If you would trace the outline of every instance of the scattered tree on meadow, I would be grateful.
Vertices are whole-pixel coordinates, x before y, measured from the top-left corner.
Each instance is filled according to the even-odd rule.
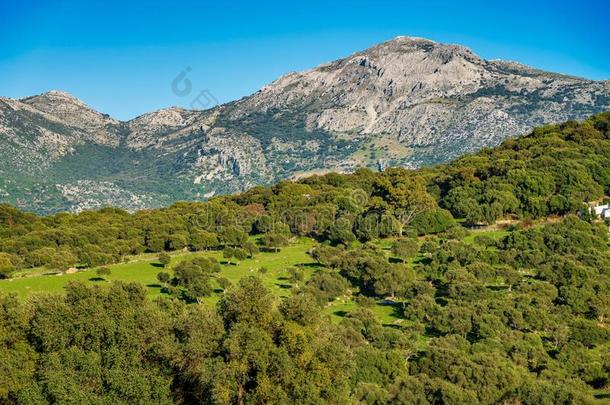
[[[232,283],[225,277],[220,277],[216,279],[218,284],[223,291],[226,292],[229,287],[231,287]]]
[[[394,255],[399,258],[404,262],[407,259],[411,258],[417,255],[419,248],[419,244],[416,239],[406,238],[401,238],[394,241],[392,245],[391,250]]]
[[[303,281],[304,277],[304,273],[302,269],[295,267],[291,267],[287,269],[287,270],[289,277],[290,282],[296,286],[297,287],[299,282]]]
[[[104,279],[110,275],[111,275],[111,271],[110,268],[106,267],[98,267],[100,268],[96,269],[96,275],[101,278]]]
[[[228,264],[232,264],[232,259],[234,258],[238,261],[244,260],[248,258],[248,254],[244,249],[240,248],[235,248],[228,246],[223,249],[223,257],[226,259]],[[240,263],[236,263],[234,264],[238,264]]]
[[[261,239],[263,246],[274,251],[275,253],[279,252],[281,247],[287,246],[289,242],[287,237],[283,234],[275,233],[271,233],[264,235],[262,239]]]
[[[167,288],[167,284],[170,282],[171,278],[168,272],[159,272],[157,275],[157,279],[163,286],[163,288]]]
[[[158,260],[161,265],[165,268],[169,265],[171,261],[171,257],[170,255],[165,253],[161,253],[158,257]]]

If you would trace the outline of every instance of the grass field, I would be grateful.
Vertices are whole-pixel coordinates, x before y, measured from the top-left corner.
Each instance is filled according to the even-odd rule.
[[[93,285],[104,286],[113,281],[137,282],[145,286],[150,299],[162,295],[161,287],[156,277],[159,272],[164,270],[158,262],[156,254],[146,254],[130,258],[131,262],[107,266],[113,273],[101,281],[93,269],[84,270],[74,274],[64,274],[60,275],[46,274],[44,270],[30,272],[28,276],[24,276],[7,280],[0,280],[0,291],[17,294],[23,299],[30,295],[38,293],[62,293],[69,282],[78,281]],[[200,256],[215,257],[221,264],[221,272],[217,277],[225,277],[235,284],[243,277],[249,275],[260,275],[257,271],[260,267],[266,267],[269,271],[261,276],[264,285],[280,298],[288,296],[293,285],[288,281],[288,268],[298,265],[304,270],[306,280],[316,271],[317,265],[306,252],[314,245],[313,239],[301,238],[277,253],[261,252],[252,259],[243,260],[237,265],[227,263],[222,257],[222,252],[177,252],[172,255],[170,268],[181,261]],[[325,308],[325,312],[332,316],[333,321],[337,321],[357,308],[358,304],[349,297],[341,297]],[[394,324],[402,322],[392,305],[379,303],[371,308],[383,324]],[[219,288],[210,296],[203,301],[213,306],[223,294]]]
[[[488,236],[494,239],[499,240],[505,236],[509,235],[509,231],[503,230],[495,230],[491,231],[473,231],[467,236],[462,239],[463,242],[472,244],[477,236]]]
[[[29,271],[28,275],[6,280],[0,280],[0,291],[17,294],[22,299],[37,293],[62,293],[69,282],[78,281],[91,285],[105,286],[111,281],[137,282],[145,286],[150,299],[162,295],[161,286],[156,277],[159,272],[164,270],[158,262],[156,254],[145,254],[130,258],[130,262],[108,266],[111,270],[111,274],[101,281],[93,269],[84,270],[74,274],[64,274],[60,275],[48,274],[45,270]],[[260,267],[266,267],[269,271],[261,277],[264,283],[278,298],[288,297],[293,286],[288,280],[287,268],[299,265],[304,271],[305,281],[316,271],[317,265],[306,252],[314,246],[314,241],[307,238],[300,238],[277,253],[261,252],[252,259],[243,260],[238,265],[226,263],[222,256],[222,252],[177,252],[173,254],[169,268],[184,260],[200,256],[215,257],[221,264],[221,272],[217,277],[225,277],[235,284],[243,277],[249,275],[260,275],[257,271]],[[355,310],[359,305],[350,297],[345,296],[339,298],[325,308],[325,312],[331,316],[333,321],[337,322],[348,313]],[[371,308],[383,324],[397,324],[403,321],[393,306],[386,303],[379,302]],[[218,287],[211,296],[202,301],[212,306],[222,297],[222,292]],[[390,240],[381,240],[378,244],[388,250],[391,244]]]
[[[138,282],[146,286],[149,296],[154,297],[161,294],[161,287],[158,283],[156,276],[163,269],[156,259],[157,255],[148,254],[133,258],[130,262],[106,266],[112,270],[111,275],[106,277],[107,281],[99,280],[94,269],[84,270],[74,274],[67,274],[57,275],[38,272],[33,275],[5,280],[0,280],[0,291],[17,293],[22,298],[35,293],[46,292],[61,293],[66,285],[72,281],[79,281],[94,285],[102,285],[110,281]],[[287,275],[285,269],[297,265],[304,265],[306,276],[311,274],[315,269],[315,265],[307,253],[314,243],[311,239],[301,238],[277,253],[269,253],[261,252],[252,259],[243,260],[238,265],[226,263],[222,257],[222,252],[180,252],[173,254],[170,268],[182,260],[199,256],[205,256],[214,257],[221,262],[222,271],[219,277],[225,277],[234,283],[246,275],[257,275],[256,269],[265,266],[269,271],[263,278],[264,284],[279,296],[287,295],[287,287],[291,288],[284,279]]]
[[[156,275],[164,270],[157,259],[158,255],[149,253],[129,258],[129,262],[107,266],[111,269],[111,274],[100,280],[94,269],[83,270],[73,274],[50,274],[43,269],[29,270],[7,280],[0,280],[0,292],[15,293],[22,299],[37,293],[62,293],[69,282],[78,281],[91,285],[104,286],[113,281],[136,282],[146,287],[149,298],[155,298],[163,294]],[[307,253],[316,243],[310,238],[299,238],[277,253],[259,252],[254,258],[241,261],[238,265],[226,263],[220,251],[200,252],[173,252],[168,272],[172,273],[170,269],[180,261],[200,256],[215,257],[221,264],[221,271],[218,277],[225,277],[234,284],[244,277],[250,275],[260,276],[264,285],[268,288],[279,298],[287,297],[294,286],[289,282],[287,269],[294,266],[300,266],[304,272],[305,281],[315,272],[318,266]],[[357,309],[358,305],[352,297],[345,296],[338,298],[325,308],[325,312],[332,316],[332,320],[336,322],[349,313]],[[404,322],[395,306],[379,300],[371,309],[382,323],[388,325],[396,325]],[[474,232],[464,239],[466,243],[474,243],[474,236],[483,234],[496,238],[506,235],[507,231],[490,231],[486,232]],[[224,292],[214,283],[215,291],[211,296],[202,301],[213,306]],[[389,256],[392,239],[383,239],[376,242]],[[257,270],[262,267],[266,267],[268,272],[261,276]],[[422,257],[416,257],[406,265],[411,265]]]

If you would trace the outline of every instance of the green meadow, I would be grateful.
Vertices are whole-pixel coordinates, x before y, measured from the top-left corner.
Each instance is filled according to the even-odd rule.
[[[170,265],[165,269],[159,262],[156,254],[148,253],[128,258],[128,262],[106,266],[111,270],[111,274],[102,278],[97,275],[95,268],[81,270],[74,274],[57,273],[48,273],[44,269],[30,270],[14,278],[0,281],[0,291],[15,293],[22,299],[34,294],[45,293],[62,293],[69,282],[82,282],[89,285],[106,286],[112,281],[135,282],[144,285],[151,299],[164,295],[161,285],[157,279],[157,274],[162,271],[172,272],[171,268],[181,261],[201,256],[214,257],[221,263],[221,272],[216,276],[226,278],[234,285],[242,278],[249,275],[259,276],[265,285],[279,298],[287,297],[294,286],[289,280],[287,268],[299,266],[304,271],[304,283],[320,266],[306,253],[315,245],[315,241],[309,238],[299,238],[278,252],[260,252],[253,257],[236,263],[229,263],[222,257],[222,251],[192,252],[181,251],[172,253]],[[325,311],[332,316],[333,321],[338,322],[342,317],[358,308],[359,304],[350,295],[338,298],[327,306]],[[378,300],[371,308],[381,322],[387,325],[399,324],[403,322],[394,304]],[[506,231],[475,232],[465,238],[464,242],[473,243],[475,236],[484,234],[497,239],[507,234]],[[204,303],[214,306],[224,292],[216,285],[212,295],[204,299]],[[381,239],[376,242],[386,253],[389,259],[393,239]],[[407,264],[411,266],[422,258],[417,257]],[[257,271],[264,266],[268,271],[263,275]]]
[[[158,262],[157,255],[147,254],[130,258],[130,262],[106,266],[111,269],[111,274],[102,280],[97,275],[94,269],[85,269],[73,274],[46,274],[40,271],[34,274],[6,280],[0,280],[0,290],[7,292],[13,292],[24,298],[35,293],[61,293],[69,282],[78,281],[95,285],[102,285],[111,281],[138,282],[145,286],[151,298],[161,295],[161,286],[157,279],[157,274],[162,271],[171,272],[171,268],[180,261],[199,256],[215,257],[221,264],[222,270],[218,277],[225,277],[234,283],[244,276],[258,274],[257,270],[261,267],[266,267],[268,271],[263,278],[264,284],[276,292],[278,296],[285,296],[290,286],[283,280],[287,277],[286,269],[293,266],[302,265],[307,275],[315,270],[315,264],[306,252],[315,244],[311,239],[301,238],[276,253],[261,252],[250,259],[243,260],[237,264],[229,264],[223,259],[221,251],[199,252],[177,252],[173,254],[171,262],[167,270]]]
[[[163,268],[154,254],[145,254],[130,258],[129,262],[106,266],[111,269],[111,274],[101,279],[96,273],[95,269],[85,269],[73,274],[51,274],[41,270],[24,274],[20,277],[0,281],[0,291],[15,293],[22,299],[37,293],[62,293],[69,282],[81,282],[91,285],[104,286],[113,281],[136,282],[145,286],[151,299],[163,295],[162,288],[157,279],[157,274],[162,271],[172,273],[171,268],[181,261],[200,256],[215,257],[221,264],[221,271],[218,277],[225,277],[235,285],[243,276],[254,275],[261,277],[265,286],[271,289],[278,298],[287,297],[294,286],[288,280],[287,268],[298,266],[304,270],[304,282],[319,268],[307,253],[316,243],[308,238],[300,238],[276,253],[260,252],[253,258],[230,264],[223,258],[221,251],[198,252],[175,252],[167,269]],[[337,299],[326,308],[326,312],[332,316],[333,321],[337,321],[350,312],[356,309],[358,305],[351,297],[344,296]],[[377,302],[372,309],[384,324],[394,324],[402,321],[390,303]],[[211,296],[202,301],[213,306],[222,295],[222,290],[217,287]],[[257,271],[264,266],[268,271],[263,275]],[[390,241],[379,241],[382,246],[390,246]]]

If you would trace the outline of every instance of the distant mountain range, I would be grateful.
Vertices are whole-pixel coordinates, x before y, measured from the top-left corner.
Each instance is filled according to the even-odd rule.
[[[507,137],[523,134],[538,125],[582,118],[610,108],[610,81],[596,81],[537,70],[517,63],[484,60],[462,46],[441,44],[421,38],[399,37],[353,55],[301,73],[289,73],[248,97],[203,111],[170,108],[149,113],[124,123],[96,111],[66,92],[54,91],[18,100],[0,97],[0,200],[37,212],[77,211],[112,205],[132,210],[165,205],[177,200],[202,199],[284,179],[331,171],[350,171],[360,167],[382,169],[387,166],[415,167],[449,160],[461,154],[497,144]]]

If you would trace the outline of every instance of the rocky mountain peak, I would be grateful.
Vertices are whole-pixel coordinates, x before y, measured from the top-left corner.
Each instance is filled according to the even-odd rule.
[[[241,120],[252,114],[275,114],[276,119],[299,110],[308,130],[321,130],[331,133],[350,133],[365,136],[391,137],[403,144],[414,146],[428,146],[436,143],[451,132],[468,136],[473,149],[486,142],[482,139],[502,139],[511,133],[516,134],[525,132],[532,126],[545,122],[563,121],[569,115],[566,106],[559,105],[569,100],[579,106],[575,110],[588,110],[591,104],[602,103],[607,92],[603,83],[535,70],[526,66],[485,60],[464,46],[441,43],[421,38],[400,36],[349,56],[304,72],[286,75],[250,97],[235,103],[229,114],[232,119]],[[527,117],[528,125],[511,118],[526,110],[540,112]],[[465,135],[465,122],[469,119],[478,124],[470,126],[469,135]]]
[[[86,127],[91,125],[102,126],[109,124],[118,124],[119,122],[108,115],[98,112],[74,96],[66,92],[56,90],[52,90],[41,94],[21,99],[20,101],[29,105],[41,111],[52,115],[78,127]]]
[[[172,107],[166,108],[143,114],[129,121],[131,123],[144,123],[152,125],[167,125],[169,126],[182,125],[187,118],[194,113],[199,113],[193,110],[189,110],[179,107],[174,106]]]
[[[90,141],[98,144],[109,145],[117,145],[121,140],[121,122],[111,117],[107,114],[100,113],[74,96],[64,91],[52,90],[41,94],[25,98],[19,100],[19,102],[29,106],[43,114],[47,114],[59,120],[65,125],[71,129],[72,136],[75,142],[86,141]]]
[[[141,115],[127,122],[128,133],[127,140],[127,145],[134,149],[141,149],[149,147],[160,147],[166,142],[171,142],[174,136],[178,136],[187,135],[194,132],[201,133],[206,126],[202,121],[206,114],[205,112],[190,110],[175,106],[168,108],[159,110]]]
[[[39,110],[55,116],[61,119],[67,118],[83,111],[93,112],[98,115],[102,115],[74,96],[66,92],[57,90],[52,90],[41,94],[20,99],[18,100]]]
[[[25,98],[24,100],[31,100],[33,99],[46,100],[50,102],[70,102],[84,106],[86,104],[73,95],[67,92],[59,90],[51,90],[38,95]]]
[[[316,115],[309,114],[306,120],[309,128],[318,128],[326,131],[353,132],[368,134],[392,131],[396,134],[402,134],[410,130],[397,127],[387,128],[388,123],[396,121],[396,116],[401,115],[409,108],[433,100],[476,92],[490,76],[485,61],[466,48],[458,45],[447,45],[416,37],[398,37],[347,57],[301,73],[289,74],[279,79],[252,96],[236,103],[230,115],[235,119],[241,119],[252,112],[265,113],[272,111],[294,110],[294,105],[315,106]],[[299,108],[304,113],[307,109]]]
[[[439,62],[446,64],[454,58],[460,58],[478,62],[483,60],[468,48],[462,45],[448,44],[441,43],[424,38],[407,36],[398,36],[396,38],[386,41],[355,54],[362,55],[384,59],[390,59],[406,55],[417,58],[415,54],[421,53],[432,59],[427,59],[429,63]]]

